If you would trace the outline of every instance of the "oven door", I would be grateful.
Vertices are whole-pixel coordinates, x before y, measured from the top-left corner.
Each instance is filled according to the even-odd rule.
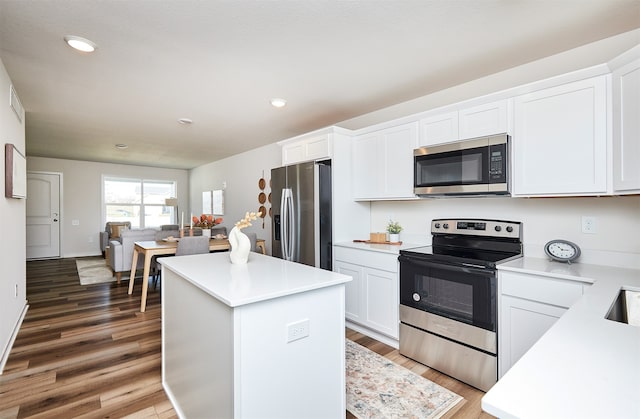
[[[496,277],[495,270],[476,265],[464,264],[456,265],[424,260],[405,255],[400,255],[400,304],[475,326],[490,331],[496,332]]]
[[[493,137],[471,140],[431,147],[425,147],[414,150],[414,191],[417,195],[468,194],[509,193],[507,172],[508,168],[507,135]]]

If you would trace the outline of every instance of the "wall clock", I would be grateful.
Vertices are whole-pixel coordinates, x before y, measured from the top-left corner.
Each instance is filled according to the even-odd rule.
[[[570,263],[576,260],[580,256],[581,252],[580,248],[577,244],[564,240],[556,239],[550,241],[545,244],[544,248],[545,252],[551,259],[556,261]]]

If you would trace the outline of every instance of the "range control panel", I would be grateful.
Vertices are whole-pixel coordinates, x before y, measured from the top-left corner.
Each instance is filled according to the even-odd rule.
[[[475,219],[433,219],[431,225],[431,234],[447,234],[472,235],[493,237],[514,238],[521,239],[521,223],[512,221]]]

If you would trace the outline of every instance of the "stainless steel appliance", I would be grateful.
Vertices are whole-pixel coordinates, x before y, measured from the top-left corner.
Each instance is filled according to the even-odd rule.
[[[436,219],[431,222],[432,246],[401,250],[399,258],[400,272],[400,353],[482,390],[487,391],[497,380],[497,351],[496,264],[522,256],[522,227],[520,222],[476,219]]]
[[[414,150],[414,193],[423,197],[449,195],[478,195],[499,194],[506,195],[510,193],[509,137],[505,134],[473,139],[429,147],[424,147]]]
[[[332,270],[332,261],[331,248],[332,244],[331,187],[331,169],[330,160],[321,162],[309,162],[272,169],[271,174],[272,206],[272,254],[276,257],[317,267],[328,270]]]

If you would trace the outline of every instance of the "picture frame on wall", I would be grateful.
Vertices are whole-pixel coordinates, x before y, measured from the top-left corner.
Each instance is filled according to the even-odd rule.
[[[22,199],[26,198],[26,158],[13,144],[7,143],[5,146],[5,197],[10,198]]]

